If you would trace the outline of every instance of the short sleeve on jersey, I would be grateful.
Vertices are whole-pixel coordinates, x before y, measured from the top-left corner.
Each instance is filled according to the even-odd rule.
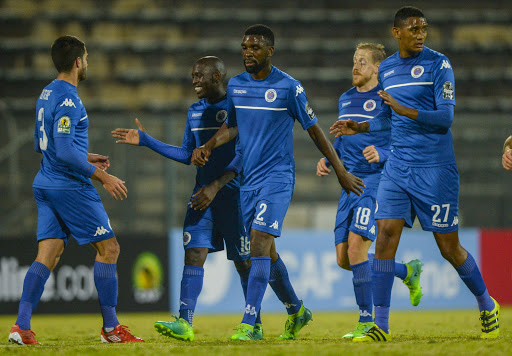
[[[227,118],[226,122],[228,127],[233,127],[238,126],[237,124],[236,111],[231,97],[228,93],[227,98]],[[229,89],[228,92],[229,94]]]
[[[73,137],[75,133],[75,128],[79,122],[81,118],[81,111],[79,107],[77,107],[78,101],[79,99],[75,96],[67,94],[58,99],[56,104],[53,127],[53,137]]]
[[[305,131],[317,123],[318,120],[315,114],[308,101],[305,91],[300,82],[296,81],[290,86],[289,93],[288,108],[291,114],[295,119],[299,121]]]

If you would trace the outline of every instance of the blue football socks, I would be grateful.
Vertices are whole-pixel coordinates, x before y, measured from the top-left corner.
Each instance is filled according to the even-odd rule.
[[[243,270],[236,270],[239,274],[245,300],[246,300],[247,296],[247,288],[250,271],[250,267],[249,269]],[[261,319],[260,310],[258,310],[256,319],[255,323],[262,324]]]
[[[187,320],[191,327],[193,324],[193,319],[196,303],[202,288],[204,275],[204,271],[203,267],[189,265],[185,265],[183,271],[181,283],[180,302],[179,317]]]
[[[300,310],[301,306],[301,302],[296,295],[294,290],[291,284],[288,273],[286,267],[284,263],[279,256],[278,259],[275,263],[271,265],[270,270],[270,276],[269,283],[272,288],[276,294],[278,298],[286,307],[288,314],[291,315],[296,313]]]
[[[254,326],[258,312],[261,308],[261,304],[268,282],[269,284],[271,258],[269,257],[252,257],[251,260],[252,264],[250,272],[247,291],[246,306],[244,315],[241,323],[249,324]]]
[[[402,280],[404,280],[407,276],[408,271],[407,270],[407,266],[403,263],[401,263],[395,262],[395,276],[401,279]]]
[[[491,311],[494,307],[494,302],[489,295],[484,281],[479,269],[472,255],[468,251],[468,256],[466,260],[462,265],[455,268],[458,273],[460,277],[466,285],[475,296],[477,300],[480,311],[484,310]]]
[[[373,310],[372,289],[372,279],[369,261],[363,261],[365,262],[350,266],[353,273],[353,282],[356,301],[359,307],[359,316],[360,314],[359,322],[372,322],[373,320],[372,314]]]
[[[16,323],[20,328],[22,330],[30,330],[31,326],[31,317],[33,312],[36,308],[42,295],[44,290],[44,286],[50,275],[50,271],[47,266],[35,260],[28,270],[24,280],[23,290],[19,307],[18,317]]]
[[[103,321],[103,328],[107,331],[107,329],[112,329],[119,324],[116,314],[115,308],[117,304],[117,288],[118,284],[116,274],[116,264],[112,264],[95,261],[94,266],[94,280],[98,295]]]
[[[375,322],[381,329],[387,333],[389,332],[389,311],[392,287],[395,275],[395,263],[394,259],[386,259],[386,260],[375,258],[373,265],[372,277],[373,281],[373,300],[375,307]]]

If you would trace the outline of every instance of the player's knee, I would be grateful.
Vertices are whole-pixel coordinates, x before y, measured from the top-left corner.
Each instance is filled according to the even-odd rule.
[[[348,257],[349,256],[343,255],[341,256],[337,256],[337,263],[339,267],[346,270],[350,270],[350,263]]]
[[[106,244],[103,252],[104,256],[103,257],[109,260],[116,262],[120,254],[120,246],[116,239],[112,239],[108,244]]]
[[[242,272],[247,270],[250,269],[251,265],[251,263],[250,259],[247,260],[234,262],[236,270],[239,272]]]
[[[208,251],[208,249],[204,248],[190,248],[185,251],[185,265],[189,265],[201,267],[204,265]]]

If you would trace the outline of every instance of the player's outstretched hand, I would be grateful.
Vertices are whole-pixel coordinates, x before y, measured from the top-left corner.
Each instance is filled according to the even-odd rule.
[[[88,153],[88,162],[100,169],[105,170],[107,170],[110,166],[110,162],[107,156],[99,155],[101,154]]]
[[[126,182],[112,175],[108,174],[104,178],[103,176],[101,182],[104,188],[114,199],[118,200],[122,200],[127,197],[127,189],[124,183]]]
[[[372,146],[367,146],[362,152],[365,158],[368,162],[369,163],[376,163],[380,162],[380,158],[378,150],[376,149],[374,145],[370,145]]]
[[[192,154],[191,161],[194,165],[201,167],[205,165],[208,160],[210,155],[211,155],[211,150],[207,148],[203,145],[195,149],[194,150]]]
[[[136,117],[135,121],[139,130],[133,129],[117,128],[111,132],[112,137],[119,139],[115,143],[119,143],[135,145],[139,145],[140,141],[138,130],[146,133],[145,129],[138,119]]]
[[[211,203],[215,197],[219,189],[216,184],[213,183],[201,188],[192,196],[193,198],[190,203],[191,207],[195,210],[203,210],[207,208]]]
[[[507,149],[504,154],[503,152],[502,159],[502,164],[504,168],[505,169],[511,171],[512,171],[512,149]]]
[[[359,126],[358,122],[349,119],[347,120],[339,120],[334,123],[330,128],[330,134],[336,134],[336,138],[342,135],[353,135],[358,133],[359,131]]]
[[[331,171],[327,166],[326,162],[324,158],[322,158],[318,161],[316,169],[317,167],[316,175],[319,176],[328,176]]]
[[[347,194],[348,195],[352,192],[359,196],[364,192],[363,187],[365,187],[363,180],[359,178],[348,172],[345,172],[347,173],[337,177],[340,184],[344,190]]]

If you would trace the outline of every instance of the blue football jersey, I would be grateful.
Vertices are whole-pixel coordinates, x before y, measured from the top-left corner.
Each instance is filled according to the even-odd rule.
[[[293,127],[295,120],[299,121],[305,131],[318,121],[308,102],[305,91],[300,82],[273,66],[271,73],[263,80],[254,80],[249,73],[245,72],[234,77],[229,81],[227,93],[228,97],[228,127],[238,126],[240,148],[243,160],[242,185],[241,190],[251,190],[259,188],[265,183],[288,183],[293,184],[295,180],[295,166],[293,152]]]
[[[454,74],[450,62],[446,56],[424,46],[423,51],[411,57],[401,58],[398,52],[381,62],[379,69],[379,80],[383,89],[396,99],[401,105],[419,110],[434,111],[440,105],[455,105],[455,87]],[[440,166],[455,163],[452,134],[450,129],[425,124],[397,114],[384,104],[385,109],[391,117],[392,135],[392,150],[389,160],[408,166],[425,167]]]
[[[60,80],[55,80],[44,88],[36,103],[35,140],[35,148],[44,155],[40,165],[40,169],[33,182],[33,187],[48,189],[80,189],[86,186],[92,186],[90,178],[74,171],[56,157],[55,142],[55,137],[73,137],[73,145],[80,157],[86,162],[88,154],[88,117],[84,106],[77,93],[77,88],[68,82]]]
[[[188,112],[185,132],[182,147],[191,152],[196,148],[202,146],[211,139],[227,119],[227,99],[211,105],[206,99],[202,99],[191,106]],[[226,168],[231,162],[235,156],[235,150],[238,139],[235,139],[213,150],[206,165],[202,167],[197,167],[196,183],[201,186],[207,185],[224,174]],[[229,188],[238,188],[240,184],[240,177],[238,175],[225,186]]]
[[[348,171],[355,174],[368,174],[381,172],[383,165],[389,154],[390,148],[391,135],[390,130],[385,130],[376,132],[342,136],[338,137],[334,143],[334,147],[345,166]],[[368,121],[372,119],[379,114],[382,108],[383,102],[377,92],[382,89],[379,84],[375,88],[367,92],[360,92],[354,87],[341,95],[339,99],[339,120],[345,120],[350,119],[357,122]],[[371,145],[375,146],[379,153],[380,163],[368,163],[362,152],[366,147]]]

